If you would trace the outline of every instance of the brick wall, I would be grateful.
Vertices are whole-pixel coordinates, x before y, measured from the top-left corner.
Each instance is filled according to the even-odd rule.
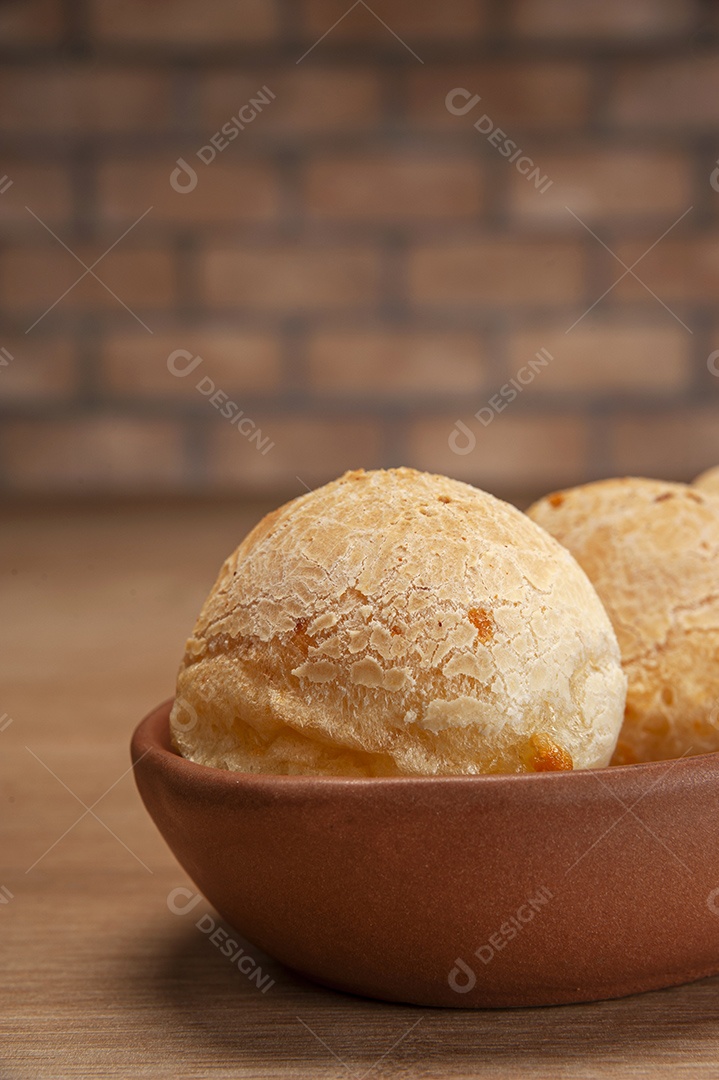
[[[588,478],[625,471],[685,479],[719,459],[719,317],[719,43],[719,6],[685,0],[371,0],[135,0],[0,0],[0,476],[6,493],[180,492],[297,493],[351,467],[406,463],[451,474],[518,498]]]

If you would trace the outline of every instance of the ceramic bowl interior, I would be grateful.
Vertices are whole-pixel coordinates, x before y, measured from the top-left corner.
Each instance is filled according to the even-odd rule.
[[[427,778],[344,778],[234,773],[194,764],[173,751],[169,729],[169,701],[142,720],[131,741],[137,784],[148,811],[181,865],[216,909],[244,937],[297,972],[333,988],[385,1000],[446,1007],[494,1007],[555,1004],[608,998],[681,983],[719,972],[719,754],[599,770],[525,775]]]

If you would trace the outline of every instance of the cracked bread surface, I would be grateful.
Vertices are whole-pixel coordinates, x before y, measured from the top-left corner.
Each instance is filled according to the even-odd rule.
[[[617,765],[719,751],[719,499],[696,487],[641,478],[624,478],[602,481],[550,495],[529,508],[528,515],[565,545],[587,572],[605,606],[615,628],[629,682],[625,718],[613,760]]]
[[[361,776],[432,775],[541,771],[605,766],[611,758],[622,719],[626,686],[614,631],[593,587],[572,556],[548,534],[513,507],[467,484],[401,467],[371,472],[358,470],[286,504],[263,519],[224,564],[186,645],[171,722],[176,749],[195,762],[233,770]]]

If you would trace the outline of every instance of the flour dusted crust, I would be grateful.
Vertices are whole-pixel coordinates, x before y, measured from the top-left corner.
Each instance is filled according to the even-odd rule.
[[[527,514],[569,548],[590,577],[609,614],[616,631],[629,684],[625,719],[614,760],[617,765],[719,750],[719,500],[694,486],[630,478],[603,481],[551,495],[530,508]]]
[[[719,496],[719,465],[707,470],[701,474],[693,481],[693,485],[710,494]]]
[[[622,720],[626,685],[614,632],[592,586],[571,555],[550,536],[514,508],[473,487],[442,477],[403,468],[373,472],[355,471],[278,509],[263,519],[225,563],[188,642],[177,685],[178,698],[171,719],[175,746],[193,761],[232,770],[365,776],[537,771],[602,766],[609,762]]]

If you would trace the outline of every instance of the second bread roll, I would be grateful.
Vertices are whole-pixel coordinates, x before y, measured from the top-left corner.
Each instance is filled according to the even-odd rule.
[[[629,683],[625,719],[613,763],[626,764],[719,750],[719,500],[687,485],[628,477],[597,482],[548,496],[529,509],[528,515],[565,545],[587,572],[607,610],[616,631]]]
[[[710,494],[719,495],[719,466],[715,466],[700,474],[693,482],[693,486],[700,488]]]

